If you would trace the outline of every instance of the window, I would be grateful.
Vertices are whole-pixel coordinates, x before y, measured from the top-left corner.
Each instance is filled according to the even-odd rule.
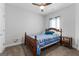
[[[51,29],[51,27],[55,28],[60,29],[60,17],[59,16],[57,17],[51,18],[49,21],[49,26]]]

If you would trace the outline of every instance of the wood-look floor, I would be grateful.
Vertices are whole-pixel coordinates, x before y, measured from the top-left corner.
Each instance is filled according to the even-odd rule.
[[[70,49],[66,47],[56,45],[51,47],[50,46],[47,50],[46,48],[46,54],[44,54],[44,50],[42,51],[41,56],[45,56],[43,55],[50,56],[79,56],[79,51],[78,51],[74,49]],[[23,45],[19,45],[15,46],[6,48],[4,52],[1,54],[0,55],[1,56],[32,56],[32,54],[28,47],[27,47]]]

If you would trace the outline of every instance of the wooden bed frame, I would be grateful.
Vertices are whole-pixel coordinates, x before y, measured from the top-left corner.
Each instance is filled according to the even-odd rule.
[[[33,54],[35,56],[36,56],[37,50],[37,36],[35,36],[35,39],[27,35],[25,31],[25,39],[24,44],[28,46]],[[60,32],[61,37],[60,35],[60,41],[61,43],[62,35],[62,28],[61,30],[54,28],[49,28],[44,31],[46,31],[55,30],[53,31]],[[41,50],[40,49],[40,51],[41,51]]]

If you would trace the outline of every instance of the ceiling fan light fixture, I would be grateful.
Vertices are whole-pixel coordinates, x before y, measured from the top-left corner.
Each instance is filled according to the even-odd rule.
[[[47,6],[53,3],[32,3],[33,5],[40,6],[38,7],[42,10],[40,11],[43,12],[46,5]]]
[[[40,6],[41,12],[45,12],[44,11],[45,6],[41,5],[43,6]]]
[[[46,7],[44,6],[40,6],[40,9],[44,9]]]

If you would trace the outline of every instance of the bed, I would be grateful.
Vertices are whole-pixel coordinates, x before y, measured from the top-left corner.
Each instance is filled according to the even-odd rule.
[[[60,43],[62,38],[62,29],[58,30],[60,29],[53,28],[49,28],[44,31],[46,32],[41,34],[35,35],[27,35],[26,31],[25,34],[25,42],[24,40],[25,45],[27,45],[30,49],[32,51],[33,55],[40,55],[42,49],[43,49],[57,43]]]

